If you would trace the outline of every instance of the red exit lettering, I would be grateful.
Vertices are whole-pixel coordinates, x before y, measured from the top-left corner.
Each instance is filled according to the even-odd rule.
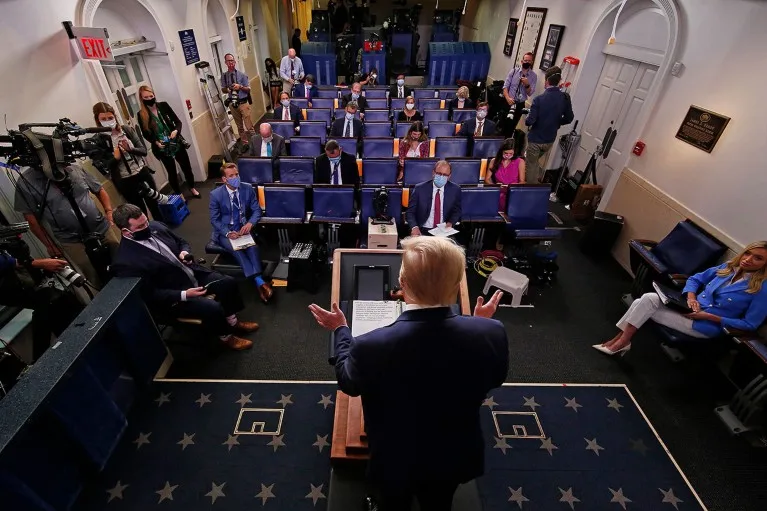
[[[103,59],[107,57],[104,43],[104,39],[88,38],[80,38],[84,53],[87,58],[96,59]]]

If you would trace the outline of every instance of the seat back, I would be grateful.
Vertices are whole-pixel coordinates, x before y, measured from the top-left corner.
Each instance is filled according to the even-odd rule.
[[[368,99],[366,100],[367,104],[368,107],[372,109],[386,109],[388,106],[387,101],[384,97],[383,99]]]
[[[447,100],[449,100],[454,98],[456,94],[458,89],[456,88],[440,88],[439,91],[439,95],[440,99]]]
[[[289,157],[280,159],[280,179],[281,183],[292,184],[313,184],[314,170],[314,159],[305,157]]]
[[[728,248],[690,220],[686,220],[677,224],[672,231],[651,250],[652,254],[660,259],[668,268],[670,273],[676,273],[691,275],[714,265]]]
[[[368,100],[373,99],[386,99],[386,94],[389,89],[383,88],[372,88],[364,90],[364,95]]]
[[[376,122],[384,122],[390,120],[390,115],[388,109],[368,109],[365,113],[365,121],[367,122],[371,121]]]
[[[320,97],[313,99],[312,103],[313,109],[328,109],[332,113],[334,110],[335,99],[325,98],[321,96]]]
[[[441,159],[458,157],[459,158],[468,156],[468,138],[464,137],[441,137],[436,139],[436,145],[435,156]]]
[[[445,109],[428,109],[424,111],[424,123],[428,124],[434,121],[448,121],[449,110]]]
[[[324,122],[320,121],[300,121],[299,125],[300,127],[300,135],[303,137],[311,136],[312,137],[320,137],[321,143],[325,144],[327,133],[327,126]]]
[[[400,121],[395,124],[395,137],[399,139],[403,138],[406,134],[412,123],[405,121]]]
[[[346,138],[340,137],[333,139],[338,143],[344,153],[345,152],[357,156],[357,138]]]
[[[423,159],[413,158],[409,158],[405,160],[404,167],[404,186],[410,186],[415,185],[432,179],[434,167],[438,160],[435,158],[427,158]]]
[[[299,107],[299,109],[307,109],[308,107],[308,100],[305,98],[291,98],[291,103]]]
[[[279,218],[303,220],[306,214],[305,201],[305,189],[302,187],[291,187],[275,185],[264,186],[264,216],[270,218]]]
[[[331,108],[308,108],[306,112],[307,121],[321,121],[325,122],[326,127],[330,125],[331,119]]]
[[[476,158],[460,158],[458,159],[447,159],[451,166],[451,181],[459,185],[476,185],[480,180],[481,160]]]
[[[337,98],[338,96],[338,90],[336,89],[318,89],[318,98],[326,99],[329,98]],[[313,104],[314,106],[314,102],[313,100]]]
[[[398,171],[397,166],[398,162],[398,158],[364,158],[362,161],[362,183],[365,184],[383,185],[396,184],[396,180]]]
[[[421,99],[431,98],[434,99],[435,91],[434,89],[422,88],[412,90],[414,98],[418,100]]]
[[[472,156],[476,158],[492,158],[496,155],[504,140],[502,137],[478,137],[474,139],[474,144],[472,152]]]
[[[273,132],[281,136],[286,140],[290,140],[295,134],[295,126],[294,121],[270,120],[269,123],[272,127]]]
[[[422,99],[417,100],[417,106],[418,110],[423,111],[430,109],[440,109],[442,103],[442,99],[430,98]],[[442,120],[447,120],[445,119],[439,119]]]
[[[429,122],[428,129],[429,138],[448,137],[455,135],[455,123],[450,121],[435,121],[433,120]]]
[[[388,195],[388,213],[393,219],[398,226],[402,223],[402,188],[396,187],[387,187]],[[360,224],[367,225],[369,217],[374,217],[375,211],[373,204],[374,195],[377,187],[363,187],[361,190],[361,207]]]
[[[452,120],[456,123],[460,123],[464,121],[472,118],[476,116],[476,109],[453,109],[453,116]]]
[[[392,98],[391,101],[391,106],[390,110],[394,112],[394,111],[398,111],[403,110],[406,102],[406,98]]]
[[[501,190],[501,186],[487,186],[483,187],[476,187],[462,188],[461,193],[461,204],[462,212],[461,219],[464,221],[486,221],[497,220],[501,218],[498,211]]]
[[[366,117],[366,121],[364,125],[364,137],[391,137],[392,134],[391,125],[389,122],[368,122]]]
[[[393,156],[393,138],[390,137],[384,138],[367,137],[363,139],[363,151],[362,149],[363,158],[389,158]]]
[[[346,219],[353,218],[357,215],[354,209],[354,186],[321,186],[319,185],[312,188],[313,200],[313,218],[322,219]]]
[[[237,161],[237,165],[241,180],[244,182],[255,185],[273,182],[273,168],[271,158],[240,157]]]
[[[546,185],[508,185],[506,213],[510,222],[509,227],[516,230],[521,229],[545,229],[548,221],[548,217],[550,186]]]
[[[320,146],[321,142],[319,137],[314,137],[302,136],[300,137],[292,137],[290,145],[290,152],[291,156],[296,156],[317,157],[321,152],[321,148]]]

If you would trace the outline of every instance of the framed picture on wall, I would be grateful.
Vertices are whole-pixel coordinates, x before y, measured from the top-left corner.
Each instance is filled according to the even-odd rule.
[[[510,18],[507,30],[504,46],[503,53],[507,56],[511,56],[512,51],[516,37],[519,19],[515,18]]]
[[[544,48],[544,53],[540,63],[539,68],[545,72],[546,71],[555,64],[560,45],[562,40],[565,29],[565,26],[560,25],[550,24]]]
[[[529,52],[535,57],[542,30],[544,26],[545,19],[547,12],[547,8],[527,8],[525,12],[524,19],[520,39],[515,58],[515,62],[520,61],[522,56]]]

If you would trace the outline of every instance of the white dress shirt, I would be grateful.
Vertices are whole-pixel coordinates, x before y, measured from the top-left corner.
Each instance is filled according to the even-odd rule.
[[[345,118],[344,119],[344,127],[342,133],[342,137],[347,137],[346,132],[347,134],[347,126],[349,130],[348,138],[349,137],[353,137],[354,135],[354,127],[353,120],[349,120]]]
[[[260,156],[263,157],[268,157],[267,150],[267,146],[269,142],[268,142],[262,138],[261,151]],[[274,151],[274,146],[273,144],[272,146],[272,150]],[[272,145],[273,143],[273,141],[272,140]],[[274,156],[274,152],[273,153]]]
[[[439,308],[448,307],[447,305],[432,305],[410,304],[406,304],[404,308],[404,311],[418,310],[427,309]]]
[[[440,217],[436,223],[438,224],[443,223],[445,212],[444,187],[440,188],[433,184],[432,197],[429,215],[424,226],[428,228],[428,229],[432,229],[434,224],[434,201],[437,193],[440,193]]]

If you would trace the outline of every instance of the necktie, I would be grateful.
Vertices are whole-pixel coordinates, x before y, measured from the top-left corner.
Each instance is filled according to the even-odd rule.
[[[283,120],[290,120],[289,117],[289,107],[284,107],[283,105]]]
[[[344,137],[351,137],[351,125],[350,121],[346,120],[344,132]]]
[[[232,216],[231,225],[233,225],[234,230],[238,230],[242,227],[241,224],[241,211],[238,193],[235,191],[232,196]]]
[[[433,227],[437,227],[438,224],[441,223],[441,190],[437,190],[434,200],[434,214]]]
[[[339,168],[340,162],[334,164],[334,168],[331,181],[331,184],[335,184],[333,185],[339,184],[338,182],[339,172]]]
[[[292,61],[290,61],[291,77],[293,77],[294,73],[294,62]]]
[[[482,122],[478,122],[475,131],[474,136],[480,136],[482,135],[482,131],[483,121]]]
[[[309,93],[310,89],[307,87],[305,87],[305,96],[308,100],[309,98]]]
[[[272,143],[270,142],[268,142],[266,147],[266,151],[267,157],[271,157],[272,155]]]
[[[398,97],[401,98],[403,98],[403,87],[399,87]]]

